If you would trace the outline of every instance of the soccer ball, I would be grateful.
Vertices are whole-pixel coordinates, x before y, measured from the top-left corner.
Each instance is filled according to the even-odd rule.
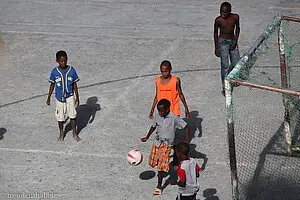
[[[137,165],[138,165],[142,162],[143,158],[143,156],[141,152],[137,149],[132,149],[134,150],[129,151],[127,155],[127,159],[129,164],[132,165],[136,166]]]

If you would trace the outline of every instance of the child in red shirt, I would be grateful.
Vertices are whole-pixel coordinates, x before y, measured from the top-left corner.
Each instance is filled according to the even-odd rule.
[[[186,143],[182,142],[176,145],[176,153],[179,160],[182,160],[176,168],[175,166],[175,170],[177,170],[178,180],[170,180],[171,185],[178,185],[179,187],[179,191],[176,200],[196,200],[196,196],[198,191],[199,191],[199,182],[198,184],[197,179],[199,176],[200,168],[194,159],[188,157],[189,149],[189,145]]]

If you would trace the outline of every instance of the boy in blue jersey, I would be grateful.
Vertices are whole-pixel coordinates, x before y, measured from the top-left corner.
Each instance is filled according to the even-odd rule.
[[[55,87],[56,106],[55,113],[58,123],[60,134],[58,140],[63,142],[65,135],[63,129],[63,124],[65,120],[69,117],[71,122],[73,137],[77,142],[81,140],[78,136],[76,129],[76,105],[79,106],[79,95],[77,85],[79,78],[74,67],[67,65],[67,61],[68,57],[66,52],[61,50],[56,53],[56,62],[60,65],[54,68],[51,72],[50,79],[49,77],[50,86],[48,96],[46,103],[48,105],[50,105],[50,101],[52,93]]]

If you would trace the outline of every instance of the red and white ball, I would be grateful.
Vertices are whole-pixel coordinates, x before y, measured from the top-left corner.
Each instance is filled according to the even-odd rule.
[[[142,162],[143,158],[143,156],[141,152],[137,149],[134,149],[130,151],[129,152],[127,155],[127,159],[130,165],[134,165],[134,166],[138,165]]]

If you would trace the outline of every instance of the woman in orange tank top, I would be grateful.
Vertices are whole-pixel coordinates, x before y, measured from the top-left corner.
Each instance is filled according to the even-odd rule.
[[[155,107],[158,101],[162,99],[166,99],[170,101],[171,105],[170,109],[173,113],[173,114],[178,116],[181,114],[180,109],[180,100],[181,100],[185,108],[185,113],[187,118],[191,117],[190,116],[189,110],[185,100],[185,98],[181,88],[180,80],[178,77],[171,75],[171,69],[172,71],[171,63],[166,60],[161,63],[160,67],[161,73],[162,75],[158,77],[155,79],[156,87],[156,94],[154,98],[151,110],[149,116],[152,120]]]

